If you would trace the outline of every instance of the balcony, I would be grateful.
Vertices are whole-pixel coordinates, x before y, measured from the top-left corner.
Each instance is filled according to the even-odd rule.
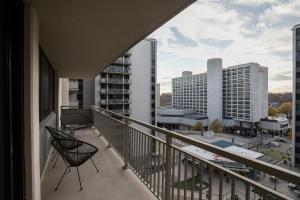
[[[123,89],[125,90],[121,89],[116,89],[108,88],[108,90],[104,89],[100,89],[100,93],[103,94],[130,94],[131,92],[131,90],[129,89]]]
[[[100,81],[100,83],[104,83],[117,84],[129,84],[132,82],[128,79],[112,78],[101,78]]]
[[[49,162],[47,167],[41,187],[42,196],[42,200],[74,200],[78,199],[85,200],[114,199],[114,200],[129,199],[138,200],[142,199],[149,200],[157,199],[151,192],[134,174],[131,170],[122,170],[123,162],[113,148],[107,149],[107,143],[105,139],[98,135],[94,135],[92,130],[88,129],[83,135],[82,131],[76,131],[75,136],[80,139],[95,145],[100,150],[95,156],[94,161],[99,169],[99,173],[96,173],[95,169],[91,163],[87,163],[83,166],[79,168],[80,172],[83,190],[79,190],[77,175],[74,169],[66,175],[57,191],[53,191],[57,183],[65,169],[65,163],[59,158],[55,168],[52,167],[55,161]]]
[[[113,62],[113,64],[118,65],[124,66],[128,66],[132,64],[131,61],[130,57],[124,57],[126,58],[121,57],[117,59]]]
[[[253,200],[264,199],[285,199],[289,200],[297,198],[297,194],[289,190],[288,183],[300,185],[300,174],[239,154],[225,150],[207,143],[192,139],[188,137],[138,121],[113,112],[93,107],[89,109],[96,129],[95,134],[90,131],[88,133],[76,132],[76,136],[97,146],[100,150],[95,159],[95,163],[99,166],[100,170],[98,175],[90,162],[83,166],[81,170],[83,183],[83,191],[78,192],[79,187],[76,181],[76,173],[71,171],[63,181],[58,191],[52,191],[65,167],[61,159],[55,169],[48,165],[42,186],[42,195],[44,200],[61,199],[88,199],[92,200],[101,198],[106,199],[212,199],[226,200],[230,199],[234,200],[239,199]],[[181,145],[192,145],[227,159],[227,161],[210,161],[185,150]],[[269,180],[275,176],[281,187],[274,188],[274,183]],[[248,172],[252,169],[263,173],[255,173],[254,178]],[[80,112],[77,106],[75,109],[69,108],[68,112]],[[153,131],[157,134],[152,135]]]
[[[103,72],[107,73],[120,74],[129,74],[131,73],[131,69],[128,68],[124,69],[121,67],[116,68],[118,67],[112,67],[110,66],[106,68]]]
[[[70,100],[69,103],[70,106],[78,106],[79,104],[80,103],[76,100]]]
[[[70,92],[74,91],[78,91],[79,89],[78,85],[78,81],[69,81],[69,90]]]
[[[101,100],[100,103],[103,104],[127,104],[131,103],[129,99],[123,99],[125,100],[121,99],[110,99],[106,100]]]
[[[115,112],[119,114],[130,114],[131,113],[131,109],[115,109],[110,111]]]

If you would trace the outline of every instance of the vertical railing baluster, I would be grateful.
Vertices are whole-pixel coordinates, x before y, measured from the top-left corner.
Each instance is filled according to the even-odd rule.
[[[129,122],[126,118],[125,121],[125,125],[124,123],[125,128],[124,129],[125,133],[123,135],[124,140],[125,140],[123,144],[124,146],[124,156],[123,154],[124,158],[124,164],[123,169],[127,169],[128,168],[129,156]]]
[[[220,175],[219,184],[219,200],[222,200],[223,198],[223,173],[220,169],[219,174],[220,172],[219,177]]]
[[[193,156],[192,158],[192,182],[191,195],[191,199],[193,200],[194,198],[194,187],[195,183],[194,176],[194,166],[195,160]]]
[[[154,153],[153,157],[154,155],[153,159],[154,157],[154,183],[153,181],[154,184],[153,186],[154,190],[154,194],[156,191],[156,179],[157,175],[156,177],[157,170],[157,166],[155,165],[157,165],[156,154],[156,149],[155,149]],[[156,141],[155,147],[157,147],[157,143]],[[157,195],[158,197],[158,194]]]
[[[231,177],[231,200],[235,200],[235,181],[234,177]]]
[[[165,198],[165,192],[164,194],[165,186],[165,145],[166,144],[162,143],[162,149],[163,147],[162,152],[163,150],[162,155],[162,179],[161,183],[162,187],[162,200],[166,199]]]
[[[171,199],[173,200],[174,198],[174,183],[175,169],[175,163],[176,153],[175,148],[173,148],[172,159],[172,198]]]
[[[144,156],[145,158],[144,152],[144,148],[145,148],[144,144],[145,136],[146,135],[142,134],[141,150],[141,169],[142,181],[144,180],[145,182],[145,168],[144,163],[145,165]]]
[[[200,178],[199,182],[200,180],[199,185],[199,200],[202,200],[202,189],[203,175],[203,164],[200,160],[199,167],[199,180]]]
[[[145,137],[145,142],[144,157],[145,173],[146,181],[146,185],[148,185],[149,181],[149,159],[148,155],[149,155],[148,139],[149,139],[147,135]]]
[[[152,139],[150,136],[148,139],[148,159],[149,171],[148,171],[150,179],[149,181],[150,185],[150,189],[152,189],[152,150],[151,143]]]
[[[160,156],[161,148],[161,144],[162,143],[158,142],[158,176],[157,191],[159,197],[160,188],[161,184],[160,185],[161,180],[160,179],[160,174],[161,170],[160,167],[161,169],[160,160]]]
[[[207,164],[209,176],[208,177],[209,181],[208,179],[209,182],[208,195],[208,200],[211,200],[212,198],[212,167],[208,165]]]
[[[139,137],[139,143],[138,147],[139,157],[138,155],[139,159],[139,175],[141,179],[142,177],[142,155],[141,151],[142,147],[141,149],[142,143],[142,135],[140,131],[138,131]]]
[[[250,200],[250,184],[248,183],[246,183],[246,187],[245,198],[246,200]]]
[[[171,144],[172,146],[172,140],[171,136],[167,135],[166,138],[166,146],[165,144],[166,149],[166,153],[165,168],[166,172],[165,173],[165,200],[170,200],[170,192],[171,174],[171,169],[172,153],[172,149]]]
[[[177,200],[181,199],[180,198],[181,181],[180,183],[181,176],[181,151],[179,151],[179,155],[178,166],[178,173],[177,188]]]
[[[186,153],[183,155],[185,156],[184,165],[184,200],[186,200],[187,190],[187,165],[188,161],[187,160],[188,158]]]

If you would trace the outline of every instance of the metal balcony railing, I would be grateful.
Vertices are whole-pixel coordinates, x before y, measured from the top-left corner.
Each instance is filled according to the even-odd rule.
[[[119,84],[129,84],[132,82],[128,79],[124,79],[114,78],[101,78],[100,81],[100,83],[104,83]]]
[[[114,112],[121,114],[127,114],[131,113],[131,110],[129,109],[116,109],[111,111]]]
[[[113,73],[127,74],[131,73],[131,70],[129,69],[117,68],[111,67],[107,67],[104,71],[104,72]]]
[[[131,61],[130,57],[124,57],[126,58],[121,57],[117,59],[113,62],[113,64],[122,65],[131,65]]]
[[[105,94],[130,94],[131,92],[131,90],[129,89],[123,89],[125,90],[121,89],[114,89],[108,88],[108,90],[104,89],[100,89],[100,93]]]
[[[254,169],[276,177],[282,181],[295,184],[300,186],[300,174],[273,165],[262,161],[231,152],[207,143],[190,138],[180,134],[157,127],[104,109],[92,107],[95,126],[105,138],[108,142],[109,146],[113,147],[124,161],[124,168],[130,168],[136,175],[158,198],[167,200],[172,199],[221,199],[219,200],[229,199],[233,200],[240,199],[250,200],[251,199],[293,199],[288,196],[247,177],[228,169],[228,165],[245,169]],[[230,160],[232,162],[213,162],[193,154],[183,149],[178,143],[192,145]],[[141,131],[136,125],[143,128]]]
[[[74,91],[75,89],[75,91],[79,90],[78,83],[78,81],[69,81],[69,91]]]
[[[125,100],[121,99],[109,99],[107,100],[101,100],[100,103],[103,104],[126,104],[130,103],[130,100],[128,99],[123,99]]]

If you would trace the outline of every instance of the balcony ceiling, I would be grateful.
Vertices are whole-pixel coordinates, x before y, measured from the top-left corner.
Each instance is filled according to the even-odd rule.
[[[114,60],[159,27],[195,1],[196,0],[97,0],[75,0],[71,1],[65,0],[26,0],[26,3],[30,5],[36,9],[40,23],[40,44],[46,53],[53,66],[57,70],[59,77],[88,79],[93,78]]]

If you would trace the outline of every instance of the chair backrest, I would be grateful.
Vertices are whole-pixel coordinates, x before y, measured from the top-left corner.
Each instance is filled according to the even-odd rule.
[[[62,131],[61,131],[49,126],[45,126],[45,127],[50,134],[53,139],[69,138],[74,138],[74,137]]]
[[[91,158],[94,154],[98,152],[98,148],[88,143],[72,138],[63,138],[55,140],[51,142],[53,146],[59,153],[66,162],[71,166],[78,166],[85,162],[87,160]],[[70,148],[68,147],[72,146],[75,148]]]
[[[60,118],[62,124],[65,125],[75,125],[73,124],[81,125],[85,125],[93,123],[91,117],[86,114],[82,113],[73,113],[69,112],[71,113],[63,113]]]

